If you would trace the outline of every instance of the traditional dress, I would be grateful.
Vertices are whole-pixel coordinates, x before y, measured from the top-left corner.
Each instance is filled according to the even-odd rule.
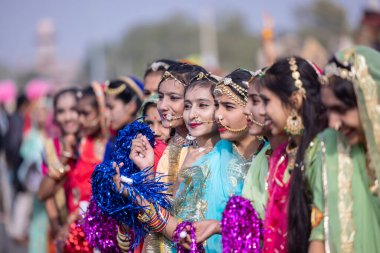
[[[378,182],[380,174],[380,54],[372,49],[360,46],[339,52],[335,58],[344,65],[350,64],[352,74],[350,78],[356,91],[359,114],[366,140],[366,144],[349,145],[343,136],[334,130],[328,130],[321,134],[322,142],[314,147],[315,151],[319,153],[320,161],[313,161],[321,164],[321,166],[312,166],[306,170],[313,191],[314,205],[311,218],[313,227],[310,240],[320,240],[325,242],[325,252],[380,252],[380,192]],[[326,68],[326,75],[336,75],[344,78],[349,77],[332,64],[328,64]]]
[[[208,219],[221,220],[223,211],[230,196],[235,195],[241,195],[245,177],[251,163],[251,159],[246,159],[239,154],[231,142],[221,139],[209,153],[201,157],[190,168],[183,168],[180,176],[184,179],[180,185],[174,203],[174,214],[180,219],[193,222]],[[221,235],[214,235],[207,240],[205,247],[206,252],[222,252]]]

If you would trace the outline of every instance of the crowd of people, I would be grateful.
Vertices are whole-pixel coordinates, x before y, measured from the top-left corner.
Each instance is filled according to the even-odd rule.
[[[27,85],[25,95],[18,98],[16,111],[10,115],[2,103],[0,126],[2,136],[1,147],[3,153],[2,180],[2,207],[9,236],[20,243],[26,243],[30,253],[75,252],[150,252],[154,253],[181,252],[277,252],[380,252],[380,53],[365,46],[356,46],[336,52],[326,66],[319,66],[298,56],[288,56],[258,70],[237,69],[224,76],[216,76],[200,66],[188,62],[163,59],[154,61],[145,72],[143,82],[132,76],[119,77],[113,80],[94,82],[83,88],[67,88],[54,92],[46,82],[36,79]]]

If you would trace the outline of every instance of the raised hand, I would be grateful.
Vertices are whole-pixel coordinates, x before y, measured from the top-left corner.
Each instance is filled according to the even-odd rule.
[[[130,153],[130,157],[129,157],[141,170],[154,165],[154,151],[153,149],[145,135],[139,134],[132,142],[131,152]]]

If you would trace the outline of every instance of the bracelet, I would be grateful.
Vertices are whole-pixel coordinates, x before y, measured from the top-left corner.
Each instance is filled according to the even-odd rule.
[[[185,221],[178,224],[173,234],[173,242],[175,242],[177,250],[178,253],[183,253],[187,252],[194,253],[204,253],[205,251],[203,246],[202,243],[196,243],[196,239],[195,230],[193,223],[186,221]],[[191,241],[190,245],[190,249],[189,251],[183,247],[180,243],[180,240],[185,238],[189,233]]]
[[[146,223],[150,230],[150,231],[155,232],[160,232],[166,227],[167,223],[168,220],[170,216],[170,212],[163,208],[159,207],[158,206],[158,211],[157,213],[154,207],[151,203],[144,212],[145,213],[140,213],[137,218],[140,222],[145,223]]]

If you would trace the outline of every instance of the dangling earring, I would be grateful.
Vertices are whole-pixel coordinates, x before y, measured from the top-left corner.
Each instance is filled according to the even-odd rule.
[[[296,135],[301,135],[304,129],[304,127],[301,116],[293,109],[287,120],[286,125],[284,129],[288,134],[293,136]]]

